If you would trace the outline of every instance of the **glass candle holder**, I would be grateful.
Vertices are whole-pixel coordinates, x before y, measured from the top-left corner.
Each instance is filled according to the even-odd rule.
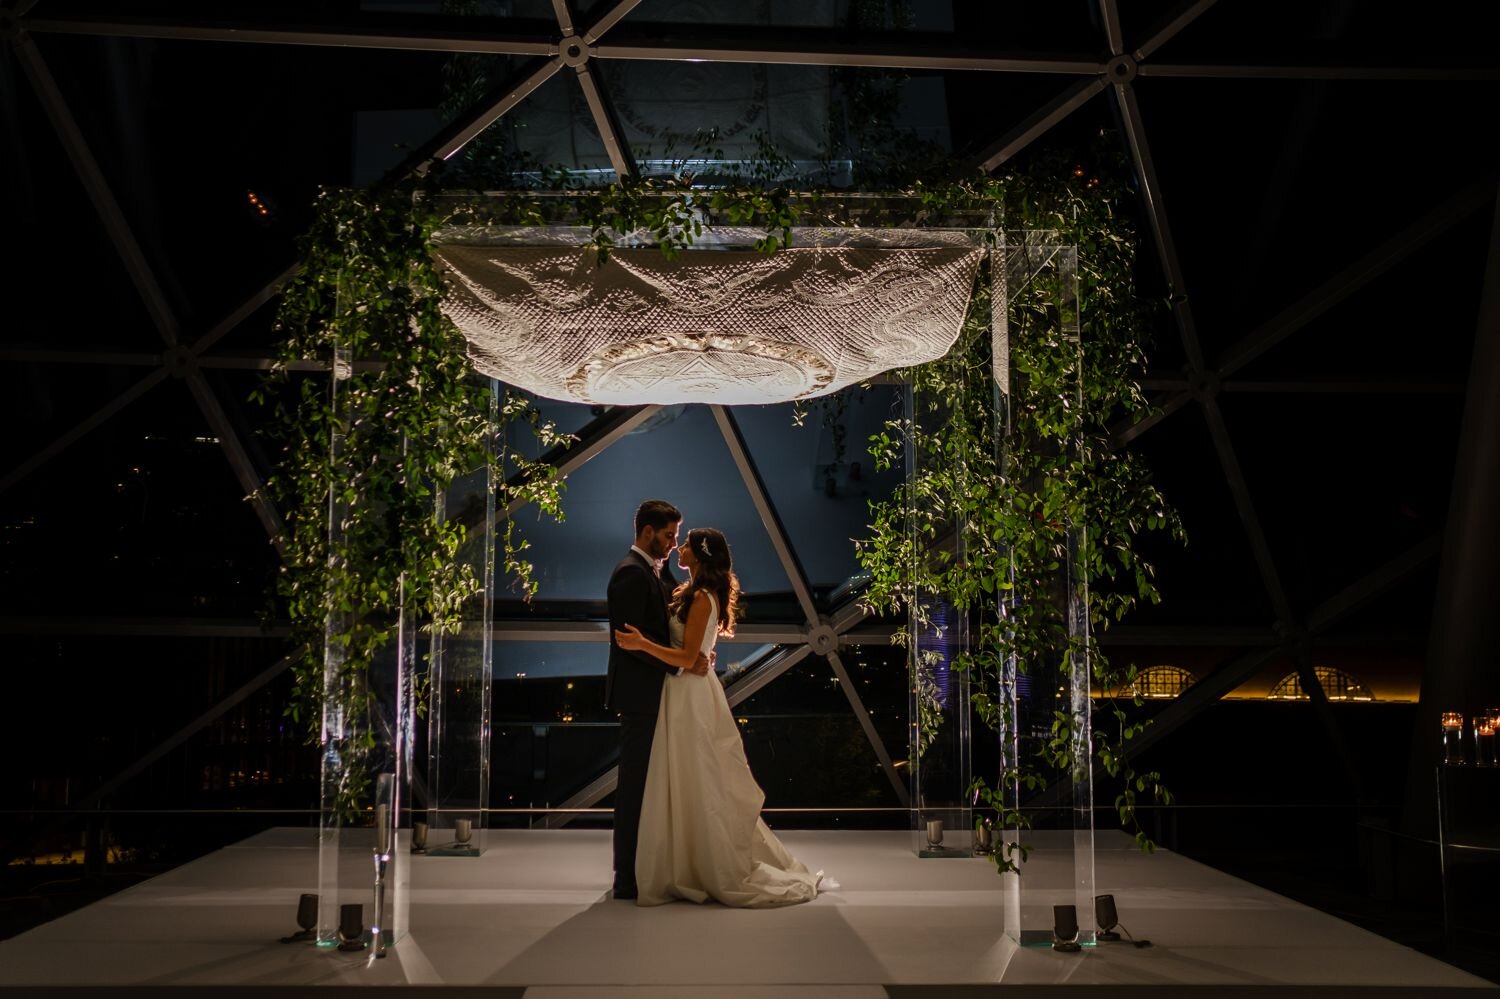
[[[1495,766],[1497,762],[1496,755],[1496,720],[1487,714],[1476,715],[1473,719],[1475,754],[1474,762],[1476,766]]]
[[[1443,712],[1440,717],[1443,745],[1444,764],[1449,765],[1461,765],[1465,763],[1462,747],[1463,717],[1460,712]]]

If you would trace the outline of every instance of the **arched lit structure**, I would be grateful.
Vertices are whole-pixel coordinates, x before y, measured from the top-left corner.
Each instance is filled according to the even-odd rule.
[[[1130,696],[1138,696],[1149,700],[1173,699],[1179,696],[1196,682],[1196,677],[1189,671],[1180,667],[1168,665],[1159,665],[1144,669],[1138,673],[1135,683],[1126,688],[1124,692]]]
[[[1372,695],[1348,673],[1332,667],[1316,667],[1314,671],[1316,679],[1330,701],[1341,702],[1366,702],[1375,700]],[[1298,674],[1294,671],[1277,683],[1266,697],[1271,700],[1308,700],[1309,696],[1303,689]]]

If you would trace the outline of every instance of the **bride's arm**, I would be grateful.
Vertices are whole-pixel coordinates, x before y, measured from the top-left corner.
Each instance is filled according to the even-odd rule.
[[[685,627],[683,648],[671,648],[660,645],[646,638],[633,626],[628,624],[615,632],[616,644],[622,648],[644,651],[668,665],[687,669],[693,667],[697,661],[707,629],[711,607],[709,601],[694,599]]]

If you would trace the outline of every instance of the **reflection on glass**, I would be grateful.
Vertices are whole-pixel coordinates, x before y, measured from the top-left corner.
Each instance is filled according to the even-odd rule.
[[[1475,715],[1472,721],[1475,747],[1475,766],[1496,766],[1496,719],[1492,709],[1488,709]]]
[[[321,784],[318,853],[319,906],[317,945],[337,946],[340,907],[359,903],[374,913],[375,894],[381,895],[383,942],[394,942],[406,933],[409,913],[409,859],[404,849],[393,850],[376,883],[371,874],[371,856],[383,856],[381,836],[388,836],[401,821],[410,775],[414,722],[415,628],[403,605],[399,609],[391,641],[376,653],[367,671],[346,669],[347,636],[356,623],[340,613],[330,613],[325,630],[324,705],[321,732]],[[345,348],[335,349],[331,387],[336,412],[353,371],[353,358]],[[329,509],[329,549],[337,553],[343,545],[343,525],[353,513],[339,496],[332,496]],[[338,420],[331,443],[331,460],[339,461],[345,446],[338,429],[349,421]]]
[[[472,571],[480,589],[464,606],[461,626],[457,634],[433,635],[430,648],[427,796],[428,854],[478,856],[485,850],[490,777],[491,705],[494,645],[492,641],[495,558],[495,470],[492,465],[456,479],[446,492],[436,497],[435,516],[466,525],[465,540],[455,557]],[[499,385],[490,381],[491,425],[496,424]],[[466,826],[469,834],[461,837],[457,832]]]
[[[958,658],[968,652],[969,631],[967,615],[937,594],[918,594],[912,601],[909,619],[909,776],[912,805],[913,846],[920,858],[971,857],[973,849],[973,817],[970,791],[972,764],[969,674],[954,668]],[[963,555],[965,525],[961,521],[938,524],[935,543],[919,530],[914,513],[907,529],[913,558],[940,562]],[[950,407],[962,406],[962,400],[938,400],[936,409],[912,387],[905,391],[906,418],[914,427],[931,432],[947,421]],[[927,453],[922,444],[933,437],[914,432],[907,437],[907,474],[914,480],[945,456]]]
[[[1463,715],[1458,712],[1442,712],[1440,719],[1444,760],[1445,765],[1463,765],[1465,761],[1463,753],[1462,738],[1464,723]]]
[[[1006,783],[1006,805],[1027,818],[1028,828],[1002,828],[998,848],[1020,863],[1021,871],[1004,874],[1006,934],[1023,945],[1052,946],[1054,905],[1071,904],[1079,919],[1078,942],[1089,947],[1095,943],[1092,803],[1088,583],[1084,560],[1087,539],[1081,526],[1067,530],[1066,558],[1061,560],[1051,590],[1066,631],[1058,647],[1027,660],[1004,664],[1002,680],[1001,772],[1026,772],[1043,778],[1042,791],[1036,794],[1014,779]],[[994,299],[1011,307],[1025,290],[1030,306],[1046,305],[1028,314],[1029,329],[1070,354],[1071,363],[1081,365],[1076,247],[1057,242],[1053,233],[1006,233],[1002,289],[997,287]],[[1009,394],[1008,345],[1008,326],[1000,325],[996,333],[996,377],[1000,392]],[[1001,599],[1002,620],[1012,611]],[[997,326],[1007,317],[997,308]]]

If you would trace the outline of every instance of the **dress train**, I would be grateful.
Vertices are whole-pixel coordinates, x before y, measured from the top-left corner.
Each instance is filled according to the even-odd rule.
[[[679,898],[702,903],[710,898],[734,907],[772,907],[807,902],[817,896],[823,872],[811,872],[790,854],[760,816],[765,796],[748,767],[739,729],[722,686],[714,677],[686,674],[666,677],[649,765],[638,840],[636,867],[639,906],[659,905]],[[710,620],[702,651],[709,652],[717,640],[717,603],[711,594],[704,594],[711,602]],[[673,617],[674,645],[681,645],[680,625]]]

